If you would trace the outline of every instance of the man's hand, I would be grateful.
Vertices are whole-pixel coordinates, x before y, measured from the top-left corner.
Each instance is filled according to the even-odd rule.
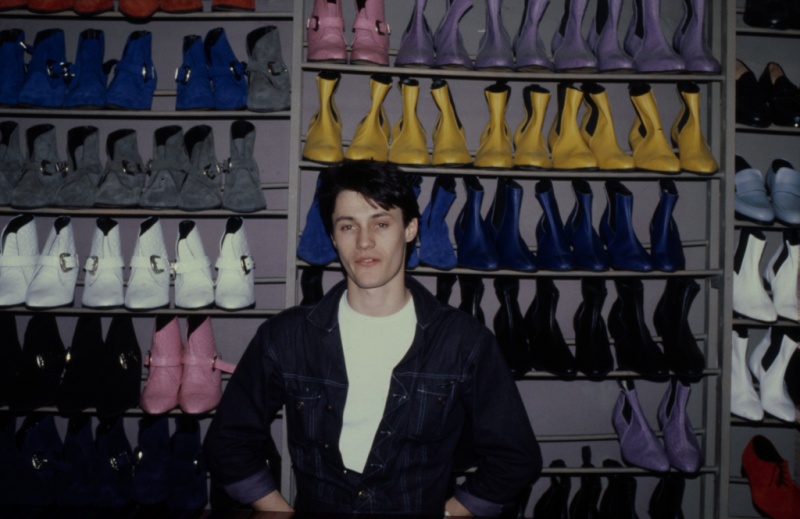
[[[451,497],[446,503],[445,507],[445,511],[449,516],[458,517],[471,517],[473,516],[455,497]]]
[[[279,491],[276,490],[252,503],[253,509],[257,511],[276,512],[294,512],[294,510],[282,496]]]

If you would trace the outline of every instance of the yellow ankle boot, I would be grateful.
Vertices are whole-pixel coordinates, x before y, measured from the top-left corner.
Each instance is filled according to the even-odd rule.
[[[319,109],[311,119],[302,155],[304,159],[327,164],[341,162],[344,157],[342,151],[342,122],[334,98],[340,79],[339,72],[323,71],[318,74],[316,78],[319,96]]]
[[[681,80],[676,86],[681,102],[681,109],[672,126],[671,135],[673,146],[677,147],[681,168],[686,171],[704,174],[711,174],[718,171],[718,164],[713,156],[703,135],[699,117],[700,103],[700,89],[696,83]]]
[[[427,145],[427,138],[426,133],[417,116],[417,105],[419,93],[419,84],[417,80],[411,79],[401,79],[400,83],[401,95],[403,103],[403,114],[396,122],[392,131],[392,141],[389,150],[389,162],[409,166],[424,166],[430,164],[431,160]]]
[[[440,113],[433,131],[433,149],[432,166],[447,166],[458,167],[472,164],[472,158],[467,147],[464,129],[459,119],[447,84],[445,80],[438,79],[433,81],[431,88],[431,93]]]
[[[385,74],[374,74],[370,77],[371,105],[370,110],[357,126],[354,136],[345,154],[345,159],[356,160],[371,160],[384,162],[388,160],[390,129],[383,106],[383,102],[392,85],[391,77]]]
[[[559,83],[557,87],[558,113],[551,126],[548,136],[548,143],[552,156],[553,165],[554,169],[575,170],[581,170],[596,169],[598,165],[597,160],[581,136],[577,121],[577,114],[583,95],[581,91],[569,83]]]
[[[513,166],[512,149],[510,130],[505,117],[506,108],[511,89],[506,85],[499,83],[495,83],[484,90],[485,99],[489,108],[489,120],[482,133],[479,146],[475,158],[474,165],[480,168],[503,169],[509,169]]]
[[[580,128],[582,137],[589,147],[598,162],[599,170],[630,170],[635,168],[634,158],[623,152],[618,144],[611,115],[607,94],[605,88],[595,82],[587,82],[582,85],[582,90],[584,94],[583,100],[587,107]]]
[[[527,86],[523,89],[523,99],[526,115],[517,128],[515,132],[513,140],[515,152],[514,157],[514,167],[524,169],[549,169],[553,167],[543,134],[544,119],[551,94],[547,89],[534,84]]]
[[[636,82],[629,85],[629,93],[637,115],[629,132],[629,139],[635,164],[638,169],[668,173],[678,173],[681,169],[680,161],[671,150],[663,131],[654,96],[651,87],[645,83]]]

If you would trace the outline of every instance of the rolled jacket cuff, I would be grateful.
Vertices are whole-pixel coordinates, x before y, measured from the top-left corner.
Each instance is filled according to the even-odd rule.
[[[277,486],[269,470],[265,469],[243,480],[233,483],[224,486],[225,491],[234,499],[241,503],[250,504],[276,490]]]
[[[472,515],[480,517],[497,517],[502,513],[503,509],[502,505],[485,500],[475,496],[466,491],[463,487],[456,487],[455,492],[455,497]]]

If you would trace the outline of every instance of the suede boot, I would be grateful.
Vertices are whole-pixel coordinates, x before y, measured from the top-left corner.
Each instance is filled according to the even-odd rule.
[[[257,163],[253,157],[253,153],[255,145],[255,127],[251,122],[239,120],[232,123],[230,133],[230,156],[228,160],[228,168],[225,174],[225,180],[222,205],[224,209],[240,213],[247,213],[259,211],[266,208],[266,204],[261,187],[260,173]]]
[[[57,497],[57,467],[62,466],[63,443],[56,427],[54,414],[34,413],[25,417],[15,437],[17,448],[14,466],[14,480],[12,484],[15,505],[23,505],[35,515],[37,507],[42,507],[54,503]]]
[[[204,42],[206,61],[214,95],[214,108],[218,110],[240,110],[247,108],[247,89],[246,64],[237,59],[228,41],[224,28],[220,27],[207,32]]]
[[[523,89],[523,100],[525,111],[525,116],[517,128],[513,137],[514,149],[514,167],[522,169],[551,169],[553,165],[543,134],[544,120],[551,93],[546,89],[535,84],[527,86]]]
[[[90,308],[118,308],[124,305],[123,287],[123,269],[125,265],[122,255],[119,227],[116,221],[107,217],[98,218],[92,242],[90,254],[87,258],[84,265],[84,287],[82,297],[82,306]]]
[[[669,272],[685,269],[685,258],[679,231],[676,223],[673,218],[674,209],[678,199],[678,193],[674,183],[671,179],[663,179],[659,181],[660,187],[660,198],[650,223],[651,256],[654,269]]]
[[[714,158],[703,135],[700,119],[700,89],[696,83],[685,81],[677,83],[677,88],[681,105],[681,110],[677,116],[671,130],[672,145],[679,149],[680,166],[683,170],[695,173],[708,174],[714,173],[719,170],[717,162]]]
[[[184,369],[179,392],[179,403],[181,408],[185,413],[196,414],[204,413],[216,407],[222,396],[221,379],[221,372],[233,373],[236,366],[222,360],[216,348],[210,317],[192,315],[187,320],[187,338],[186,347],[183,353],[182,362]]]
[[[185,133],[184,140],[185,147],[189,155],[189,165],[185,180],[179,189],[177,208],[186,211],[195,211],[215,209],[222,206],[222,193],[220,187],[220,176],[221,168],[216,158],[212,126],[204,125],[198,125],[191,128]]]
[[[307,51],[306,56],[307,61],[314,62],[324,61],[336,63],[347,63],[347,46],[344,35],[344,28],[345,24],[343,18],[341,0],[315,0],[311,18],[307,19],[306,28]]]
[[[29,286],[37,269],[39,256],[38,235],[34,217],[31,213],[14,217],[5,227],[0,238],[0,308],[24,304]]]
[[[161,225],[158,217],[151,217],[141,222],[137,241],[130,262],[131,271],[128,281],[124,306],[130,310],[151,310],[169,306],[170,265]]]
[[[681,162],[674,154],[665,137],[654,96],[650,86],[644,83],[634,82],[629,85],[629,93],[635,109],[636,115],[629,132],[629,141],[633,154],[637,169],[667,173],[678,173],[681,169]]]
[[[505,115],[511,88],[502,83],[496,83],[483,90],[489,111],[489,119],[481,135],[479,146],[475,156],[474,165],[479,168],[498,169],[510,169],[513,165],[511,135]]]
[[[15,186],[11,196],[11,207],[23,209],[35,209],[54,205],[56,194],[66,177],[67,167],[65,163],[60,161],[57,149],[56,132],[54,125],[50,124],[40,124],[27,128],[26,133],[28,162],[25,166],[21,177]]]
[[[679,53],[684,60],[686,71],[692,73],[707,73],[718,74],[721,70],[721,65],[713,55],[705,38],[705,28],[706,24],[705,15],[707,0],[683,0],[683,16],[673,36],[673,49]]]
[[[152,59],[152,34],[146,30],[132,32],[128,38],[121,58],[116,64],[114,70],[114,76],[107,90],[107,107],[129,110],[150,110],[154,93],[157,85],[157,75],[154,63]],[[146,5],[149,2],[138,2]]]
[[[94,29],[86,29],[80,33],[78,41],[78,48],[74,65],[68,69],[70,73],[63,104],[64,108],[101,109],[105,107],[107,103],[106,95],[108,78],[103,61],[104,57],[104,31]]]
[[[642,272],[648,272],[653,270],[653,264],[651,256],[644,248],[635,233],[633,226],[633,195],[621,182],[614,180],[606,181],[607,204],[601,218],[599,234],[607,249],[611,267],[620,270],[630,270]]]
[[[581,28],[586,9],[588,4],[588,0],[566,0],[564,11],[559,27],[554,34],[551,43],[555,71],[595,71],[597,67],[597,59],[581,34]]]
[[[58,492],[57,503],[67,511],[76,510],[94,505],[97,494],[97,482],[94,472],[95,458],[96,454],[92,429],[92,417],[87,414],[79,414],[70,417],[68,423],[63,445],[62,457],[63,469],[58,471],[56,477]]]
[[[179,232],[176,247],[176,256],[172,267],[175,275],[175,306],[179,308],[196,309],[210,307],[214,301],[213,282],[210,269],[210,259],[205,253],[201,237],[194,221],[184,220],[179,225]]]
[[[435,54],[433,36],[424,14],[424,10],[428,0],[415,0],[414,8],[408,24],[402,36],[400,45],[395,60],[394,65],[398,67],[406,66],[431,67],[435,66]]]
[[[112,319],[106,336],[105,345],[101,359],[102,368],[99,372],[100,391],[98,392],[97,409],[98,416],[103,417],[118,416],[137,406],[141,390],[142,370],[142,356],[133,325],[132,317],[128,315],[115,315]]]
[[[99,207],[134,207],[138,206],[146,175],[143,161],[139,153],[136,131],[132,129],[122,129],[111,132],[108,136],[106,143],[107,160],[105,170],[97,188],[95,196],[95,205]]]
[[[70,216],[60,216],[55,221],[45,244],[39,257],[36,272],[28,288],[25,302],[27,307],[34,309],[44,309],[73,305],[75,287],[80,267],[80,261],[75,246],[72,223]]]
[[[624,52],[620,46],[618,38],[618,26],[623,3],[623,0],[598,0],[596,9],[596,13],[587,36],[587,42],[597,59],[597,69],[601,72],[626,71],[635,69],[633,59]]]
[[[461,297],[461,302],[458,308],[482,323],[485,323],[485,316],[481,306],[481,302],[485,289],[483,278],[479,276],[459,275],[458,279]]]
[[[555,474],[550,476],[550,485],[540,497],[534,507],[534,517],[545,519],[569,519],[568,506],[568,501],[571,489],[571,477],[568,475],[557,475]],[[549,468],[557,470],[562,469],[566,469],[566,465],[563,459],[557,459],[550,462]]]
[[[290,97],[291,81],[289,73],[282,56],[278,26],[266,26],[250,32],[246,39],[248,57],[247,72],[249,83],[247,105],[248,110],[255,112],[271,112],[290,109],[291,101]]]
[[[55,316],[51,314],[34,314],[28,322],[24,335],[19,366],[14,383],[15,393],[11,395],[9,406],[12,411],[21,412],[30,412],[37,408],[54,405],[57,401],[60,384],[65,365],[65,349],[59,331]]]
[[[340,80],[340,73],[333,71],[323,71],[318,74],[316,79],[319,97],[319,107],[316,113],[311,118],[302,154],[304,159],[325,164],[333,164],[341,162],[344,158],[342,150],[342,124],[339,112],[335,102],[334,96]]]
[[[569,505],[569,519],[598,519],[599,515],[598,505],[602,491],[602,485],[600,475],[589,473],[580,476],[580,486],[578,490],[574,495]],[[591,461],[591,449],[588,445],[582,447],[581,451],[582,459],[582,468],[589,468],[593,470],[594,466]]]
[[[480,40],[479,47],[475,62],[475,69],[504,70],[514,69],[514,58],[511,39],[503,24],[501,10],[502,0],[486,0],[486,19],[485,31]]]
[[[212,0],[211,7],[212,5],[212,11],[255,11],[255,0]]]
[[[139,400],[139,405],[147,414],[163,414],[178,406],[179,400],[179,388],[183,373],[183,367],[181,361],[183,353],[183,345],[177,316],[158,315],[155,320],[150,350],[144,359],[144,363],[148,368],[148,375]]]
[[[98,483],[97,488],[96,505],[100,507],[119,508],[126,506],[131,499],[134,465],[135,459],[124,429],[124,420],[120,417],[101,420],[96,429],[95,442],[97,457],[95,468]]]
[[[549,179],[543,179],[536,183],[536,197],[544,211],[536,226],[537,250],[538,262],[540,269],[562,271],[573,269],[574,260],[573,255],[561,218],[552,184]]]
[[[496,270],[499,265],[498,253],[494,242],[491,236],[487,231],[480,212],[484,194],[484,190],[477,177],[471,176],[464,176],[464,182],[467,194],[467,199],[455,222],[454,229],[454,235],[457,246],[457,257],[459,266],[480,270]]]
[[[13,385],[20,365],[21,357],[21,345],[19,341],[16,320],[16,316],[11,313],[5,312],[0,314],[0,333],[4,339],[0,343],[0,406],[8,406],[12,393],[17,390]],[[5,483],[6,481],[0,475],[0,482]],[[4,502],[1,496],[0,503]],[[2,469],[0,469],[0,474],[2,474]],[[0,491],[0,496],[4,494]]]
[[[326,265],[336,260],[338,256],[331,240],[330,234],[328,233],[322,220],[319,207],[317,190],[319,189],[321,180],[321,173],[317,180],[315,192],[313,200],[307,212],[304,227],[298,243],[297,252],[297,257],[313,265],[322,266]]]
[[[661,0],[633,0],[633,13],[623,42],[625,51],[633,57],[635,66],[637,72],[679,72],[685,70],[685,64],[682,58],[671,49],[665,38],[660,25],[660,12]]]
[[[214,96],[211,85],[211,80],[206,62],[203,40],[199,35],[186,35],[183,39],[183,62],[177,70],[175,79],[176,85],[176,110],[210,110],[214,108]]]
[[[597,160],[599,169],[604,170],[631,170],[635,168],[635,161],[631,156],[623,152],[618,143],[615,132],[608,99],[605,88],[593,82],[584,82],[581,87],[583,94],[583,100],[587,108],[580,126],[581,135],[594,156]]]
[[[160,4],[160,0],[119,0],[118,5],[118,9],[123,15],[136,21],[145,21],[152,16],[155,12],[159,10]]]
[[[392,85],[391,77],[384,74],[373,74],[370,78],[371,106],[370,110],[357,126],[352,140],[345,153],[345,158],[351,160],[373,160],[385,163],[388,159],[389,148],[390,126],[383,107],[383,103]]]
[[[674,377],[670,382],[659,406],[657,414],[659,424],[663,432],[665,449],[671,466],[684,473],[696,473],[702,465],[703,455],[698,441],[687,413],[687,404],[691,391],[690,386]]]
[[[531,272],[537,269],[537,260],[521,236],[520,229],[520,215],[523,193],[522,187],[514,180],[504,177],[498,177],[497,186],[494,199],[484,221],[484,225],[487,233],[495,244],[498,254],[499,268]]]
[[[458,117],[451,92],[446,81],[438,79],[431,83],[431,94],[439,110],[439,115],[433,131],[433,146],[432,165],[444,167],[459,167],[472,164],[472,158],[467,148],[465,132],[462,123]]]
[[[577,116],[583,94],[579,89],[568,83],[561,82],[557,87],[558,112],[552,123],[548,136],[548,144],[552,154],[553,164],[554,169],[577,170],[590,170],[598,168],[598,162],[581,135],[577,122]]]
[[[208,500],[208,473],[204,462],[200,426],[197,418],[182,416],[175,419],[175,431],[169,441],[168,471],[169,489],[167,500],[167,508],[171,510],[200,510],[204,508]]]
[[[79,126],[69,130],[67,134],[67,146],[69,169],[66,179],[55,194],[54,205],[59,207],[82,208],[92,207],[95,203],[95,194],[103,172],[103,168],[99,156],[99,144],[100,140],[98,128],[91,126]]]
[[[601,380],[613,370],[614,362],[611,352],[607,329],[602,313],[603,305],[607,295],[604,279],[600,278],[583,277],[581,281],[581,291],[583,298],[577,309],[573,319],[573,323],[575,331],[575,356],[577,369],[583,373],[591,380]]]
[[[165,416],[146,416],[138,420],[137,446],[135,451],[137,458],[132,484],[132,500],[141,505],[157,505],[165,502],[169,494],[170,480],[168,476],[169,453],[169,418]]]
[[[113,0],[74,0],[73,9],[75,13],[81,16],[92,16],[114,10],[114,4]]]
[[[595,271],[603,271],[609,269],[609,262],[608,255],[598,234],[592,224],[592,206],[593,194],[587,181],[580,179],[571,181],[576,200],[572,210],[565,223],[564,230],[567,241],[572,247],[574,268]]]
[[[521,71],[553,70],[553,65],[546,50],[539,28],[542,18],[551,0],[526,0],[524,12],[519,30],[513,41],[513,49],[515,56],[515,69]]]
[[[403,106],[403,113],[394,125],[391,136],[391,144],[389,148],[388,161],[399,165],[412,166],[426,166],[430,164],[431,159],[427,144],[427,135],[417,116],[417,103],[419,95],[419,83],[416,79],[404,78],[399,81]]]
[[[624,461],[628,464],[656,472],[666,472],[670,466],[666,451],[650,426],[644,414],[632,379],[624,379],[619,382],[621,391],[614,408],[612,416],[612,423],[619,438],[620,452]]]
[[[524,317],[524,321],[529,343],[531,345],[532,365],[538,371],[546,371],[564,379],[573,379],[577,374],[577,366],[573,355],[565,341],[556,317],[556,312],[559,296],[559,292],[552,279],[544,277],[536,277],[536,294]]]
[[[25,162],[20,145],[18,122],[13,121],[4,121],[0,123],[0,206],[5,206],[10,205],[13,189],[23,174]]]
[[[25,78],[17,100],[19,105],[42,108],[62,108],[66,87],[66,72],[67,66],[64,31],[60,29],[46,29],[38,32],[34,41],[32,55],[26,67]]]
[[[463,39],[458,28],[458,23],[465,13],[473,7],[472,0],[450,0],[447,9],[434,34],[434,45],[436,53],[435,66],[446,68],[459,68],[474,69],[472,60],[464,45]]]
[[[98,382],[98,373],[101,368],[100,361],[104,347],[101,319],[99,315],[81,315],[77,320],[71,344],[66,353],[66,361],[65,368],[56,399],[56,406],[61,413],[77,413],[96,406],[96,396],[99,389]]]
[[[662,338],[662,343],[667,363],[672,372],[688,381],[696,381],[701,378],[705,367],[705,359],[690,328],[688,320],[691,305],[700,290],[699,284],[691,278],[672,277],[667,279],[665,288],[654,312],[653,321],[656,331]]]
[[[493,327],[498,343],[515,379],[520,379],[531,369],[530,347],[525,332],[522,313],[518,303],[519,285],[519,279],[515,277],[500,276],[495,278],[494,283],[495,292],[500,303],[500,307],[494,317]]]
[[[153,135],[153,151],[152,158],[149,164],[149,183],[143,188],[138,205],[147,208],[174,208],[178,206],[180,190],[191,168],[185,144],[182,127],[175,125],[158,128]]]
[[[25,34],[22,29],[3,29],[0,33],[0,106],[18,106],[19,97],[25,78],[25,48],[24,44]]]
[[[388,65],[389,37],[391,30],[384,13],[384,0],[355,0],[356,16],[353,25],[354,37],[351,46],[350,62],[356,64],[367,64]]]
[[[254,278],[253,270],[255,266],[241,217],[237,216],[228,218],[226,225],[225,232],[220,240],[219,255],[215,263],[215,267],[218,271],[215,283],[215,307],[233,311],[255,307]]]
[[[193,12],[198,12],[203,10],[203,6],[201,0],[160,0],[160,4],[159,6],[162,11],[173,14],[181,14]]]

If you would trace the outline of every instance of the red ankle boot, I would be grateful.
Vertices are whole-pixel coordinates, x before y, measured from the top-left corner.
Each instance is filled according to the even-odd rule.
[[[74,0],[73,11],[80,15],[87,16],[96,15],[105,12],[114,10],[113,0]]]
[[[28,10],[37,13],[50,13],[68,10],[73,7],[74,0],[28,0],[27,4]]]
[[[742,469],[749,481],[753,504],[759,511],[773,519],[796,519],[800,514],[800,488],[793,482],[787,461],[781,457],[774,445],[765,437],[761,435],[756,435],[749,442],[742,455]]]
[[[118,9],[122,14],[132,19],[141,20],[151,17],[159,8],[160,0],[119,0]]]
[[[212,0],[212,11],[255,11],[255,0]]]
[[[161,10],[168,13],[177,14],[201,11],[203,10],[203,8],[201,0],[161,0],[160,6]]]

